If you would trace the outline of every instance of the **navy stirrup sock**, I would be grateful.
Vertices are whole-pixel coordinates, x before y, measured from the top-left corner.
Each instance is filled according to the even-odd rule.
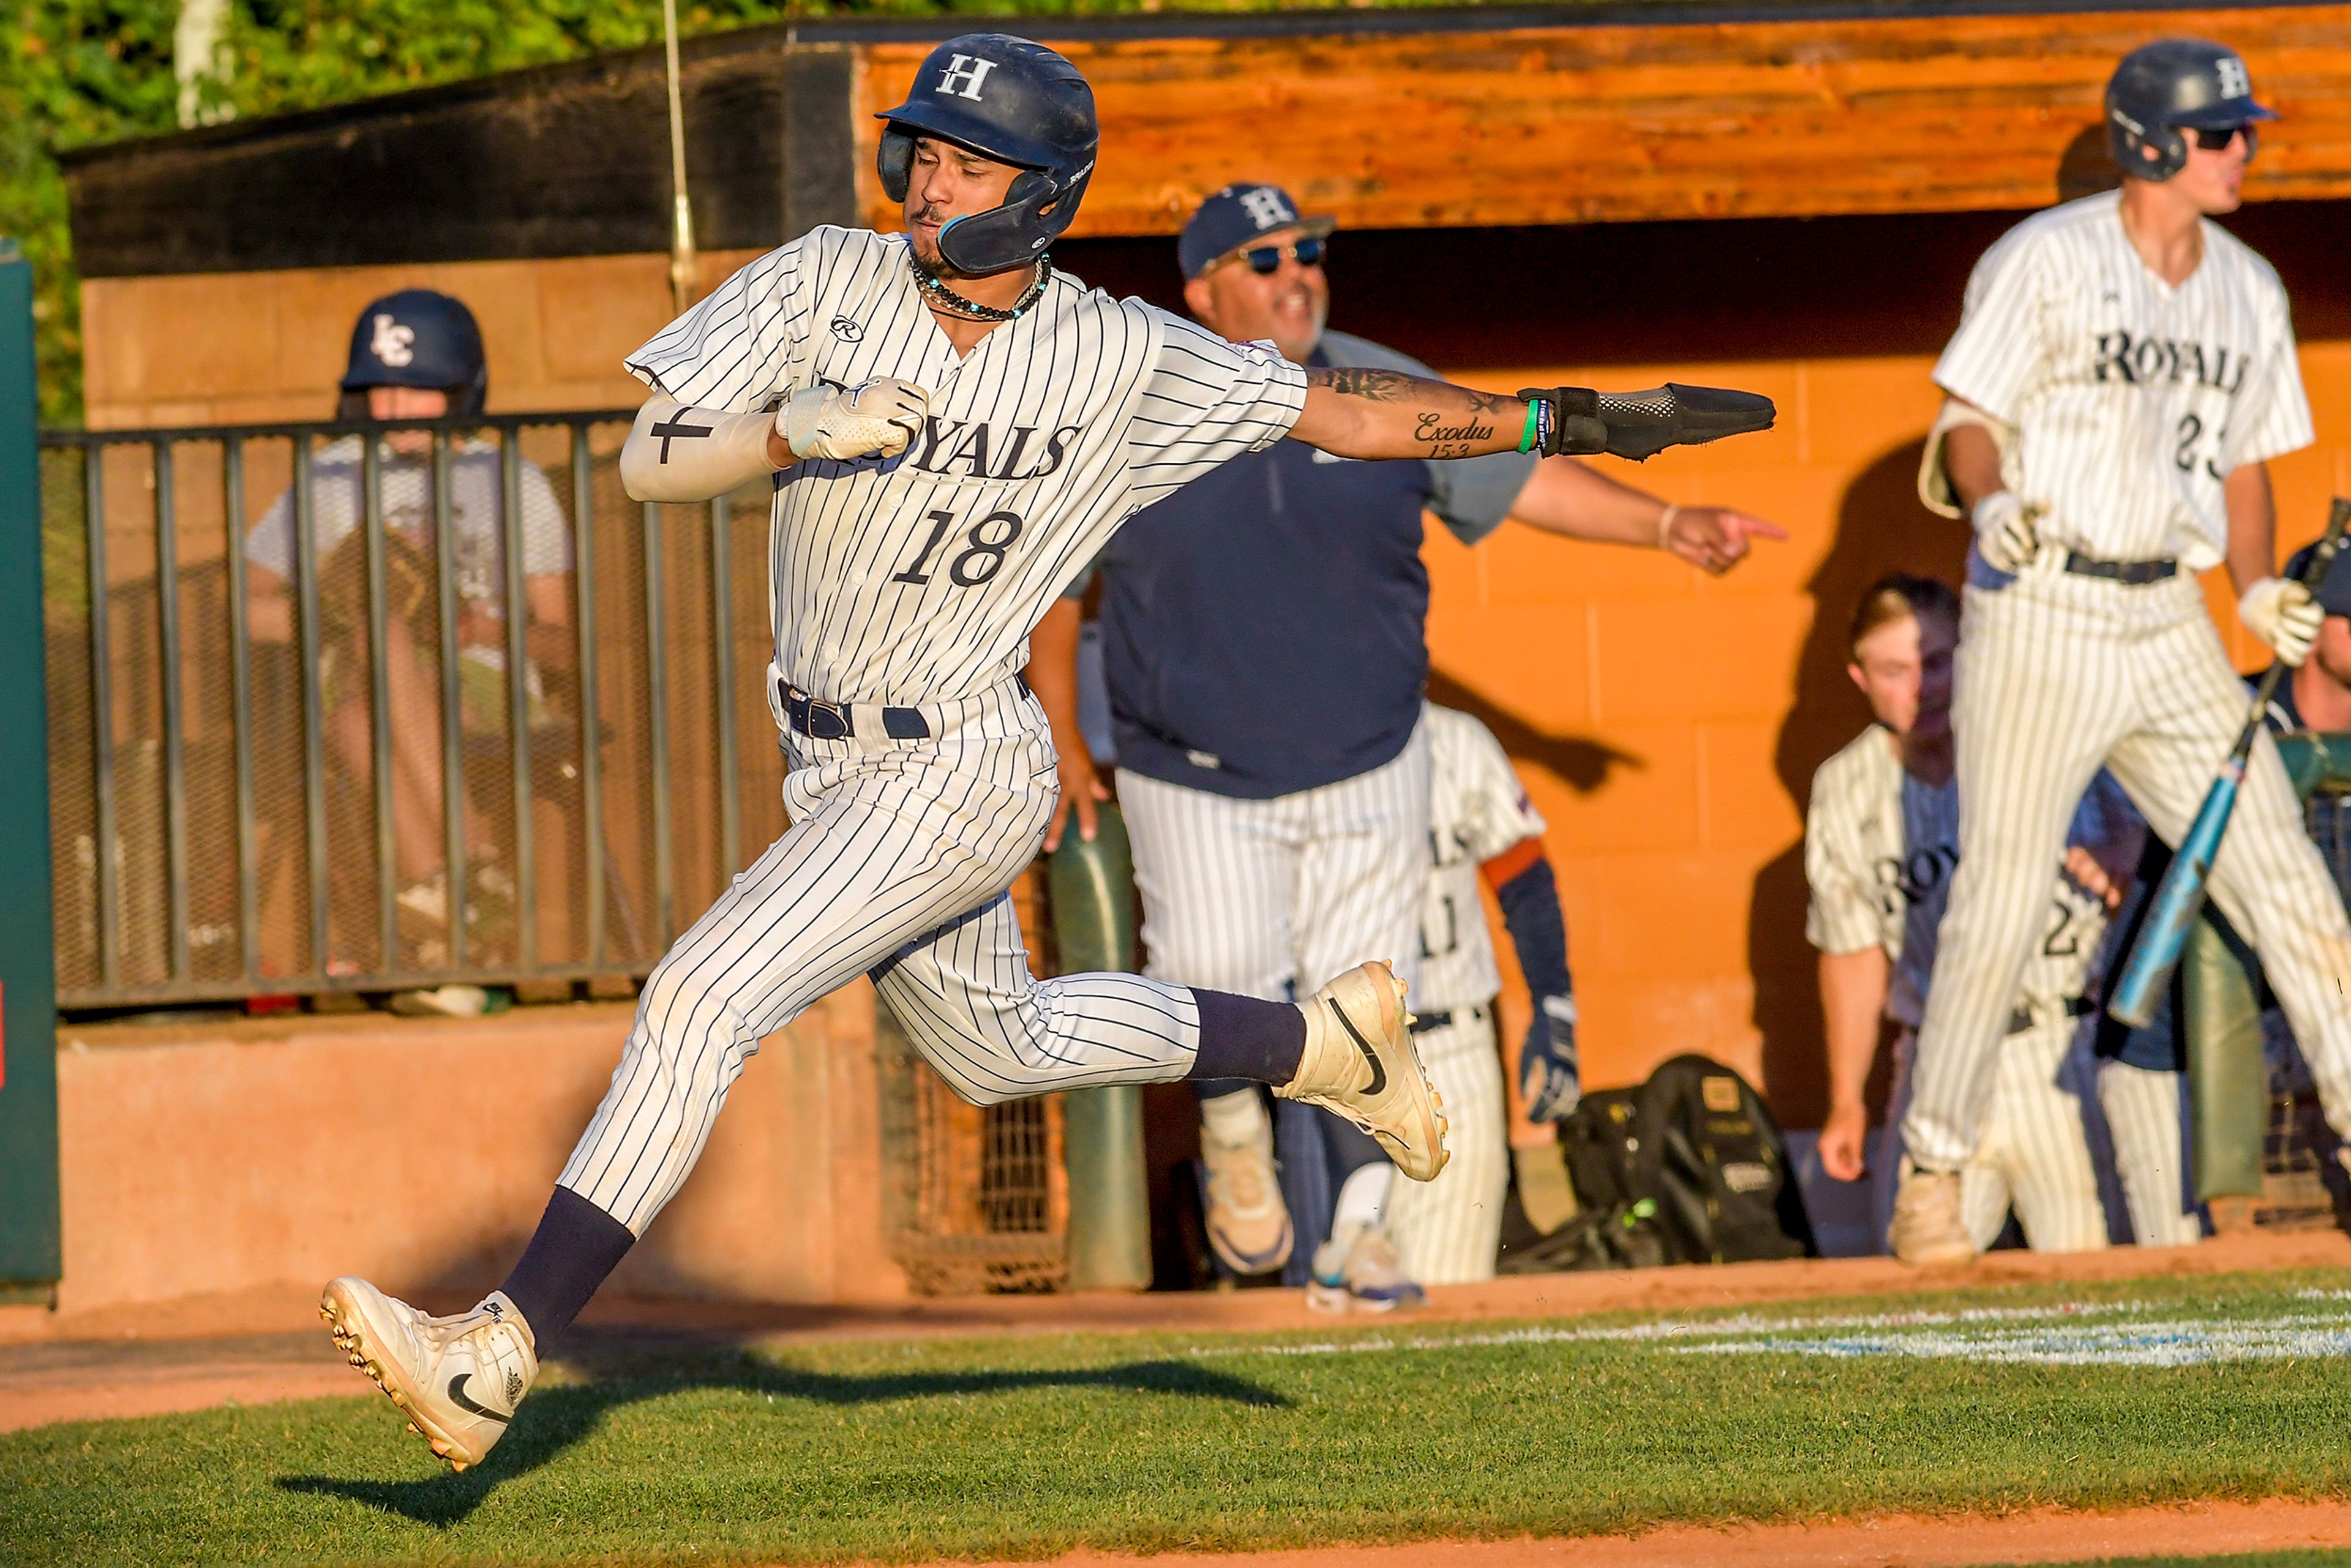
[[[572,1190],[558,1186],[529,1243],[502,1288],[530,1328],[538,1354],[544,1359],[549,1343],[566,1329],[633,1244],[634,1234],[618,1219]]]
[[[1196,1061],[1186,1077],[1192,1080],[1244,1080],[1275,1085],[1288,1084],[1297,1075],[1305,1045],[1305,1018],[1297,1006],[1194,988],[1192,992],[1199,1013],[1199,1043]]]

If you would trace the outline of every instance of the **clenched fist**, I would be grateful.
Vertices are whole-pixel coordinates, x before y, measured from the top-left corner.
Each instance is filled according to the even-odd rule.
[[[1971,520],[1977,535],[1977,548],[1986,563],[2002,573],[2015,574],[2032,559],[2039,549],[2034,525],[2041,508],[2028,506],[2011,492],[2003,490],[1984,497],[1973,505]]]
[[[842,392],[821,384],[795,393],[777,415],[776,427],[796,459],[854,460],[871,455],[893,456],[904,451],[927,414],[927,391],[910,382],[886,377],[874,379]]]

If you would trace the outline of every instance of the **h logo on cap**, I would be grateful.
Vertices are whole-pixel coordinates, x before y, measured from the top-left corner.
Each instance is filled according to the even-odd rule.
[[[1260,232],[1297,222],[1297,216],[1281,192],[1270,187],[1261,187],[1240,193],[1239,199],[1245,210]]]
[[[2220,91],[2223,99],[2231,99],[2249,98],[2252,94],[2249,73],[2243,61],[2236,56],[2227,55],[2217,59],[2215,63]]]
[[[956,54],[942,75],[938,89],[944,96],[961,96],[971,101],[981,101],[981,84],[997,62],[986,58]]]
[[[374,315],[370,350],[382,364],[396,368],[408,366],[414,358],[413,348],[415,334],[413,329],[397,323],[395,318],[387,312]]]

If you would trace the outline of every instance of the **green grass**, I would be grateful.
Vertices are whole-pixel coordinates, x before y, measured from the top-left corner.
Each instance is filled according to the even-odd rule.
[[[2338,1354],[2164,1368],[1785,1354],[1687,1354],[1688,1343],[1587,1336],[1640,1320],[1618,1316],[1496,1343],[1501,1325],[1411,1325],[1267,1336],[1116,1336],[806,1346],[758,1354],[705,1347],[600,1351],[542,1385],[487,1465],[461,1476],[444,1473],[375,1396],[40,1428],[0,1437],[0,1563],[688,1562],[1048,1556],[1077,1544],[1134,1551],[1625,1530],[1666,1521],[1773,1520],[1830,1513],[2129,1504],[2181,1498],[2350,1493],[2351,1358]],[[1776,1307],[1753,1314],[1782,1322],[1859,1312],[2093,1303],[2083,1322],[2155,1331],[2183,1320],[2241,1326],[2284,1317],[2351,1339],[2351,1300],[2335,1274],[2168,1281]],[[1306,1354],[1317,1345],[1406,1340],[1419,1344]],[[1808,1343],[1855,1331],[1797,1327],[1783,1333]]]
[[[2351,1568],[2351,1549],[2313,1548],[2220,1556],[2109,1558],[2071,1564],[2055,1564],[2053,1568]]]

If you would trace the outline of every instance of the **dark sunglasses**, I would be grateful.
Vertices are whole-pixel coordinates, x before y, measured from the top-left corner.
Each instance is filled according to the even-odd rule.
[[[1217,266],[1245,260],[1253,272],[1260,276],[1270,276],[1278,270],[1285,257],[1295,260],[1301,267],[1318,266],[1326,254],[1327,241],[1322,237],[1310,235],[1287,246],[1270,246],[1252,248],[1224,258]]]
[[[2224,152],[2240,133],[2244,137],[2248,157],[2256,152],[2258,142],[2258,131],[2255,125],[2249,123],[2244,125],[2215,128],[2196,128],[2193,131],[2194,143],[2199,149],[2209,152]]]

